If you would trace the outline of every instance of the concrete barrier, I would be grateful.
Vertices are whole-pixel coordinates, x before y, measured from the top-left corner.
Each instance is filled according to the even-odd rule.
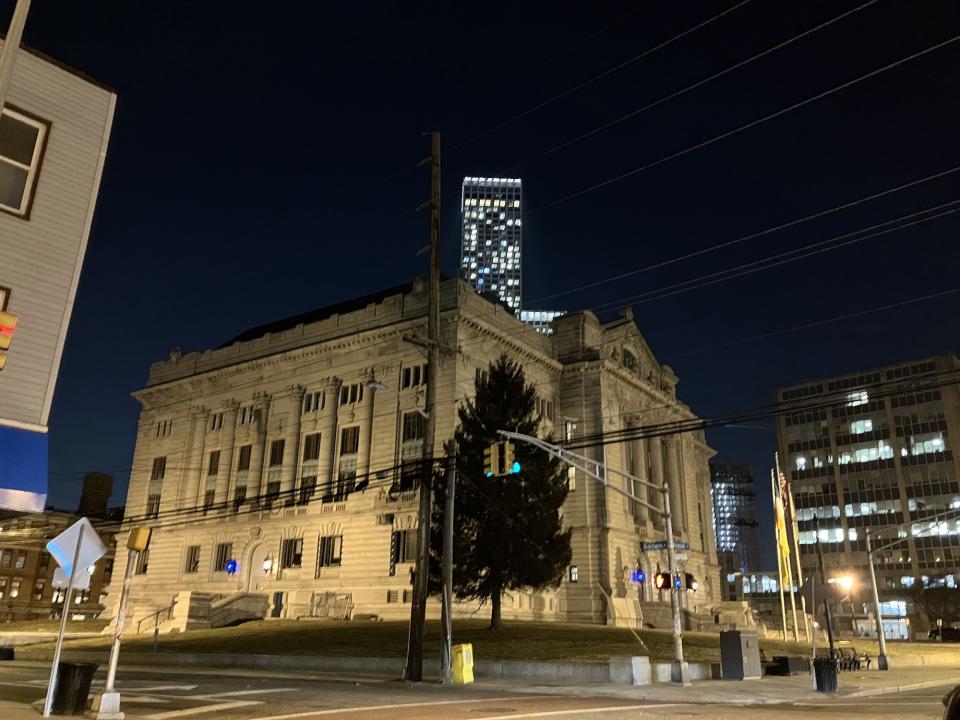
[[[0,632],[0,647],[14,647],[34,644],[46,642],[54,642],[57,637],[57,632],[22,632],[6,633]],[[99,632],[74,632],[72,633],[65,633],[64,638],[67,640],[88,639],[101,637]]]

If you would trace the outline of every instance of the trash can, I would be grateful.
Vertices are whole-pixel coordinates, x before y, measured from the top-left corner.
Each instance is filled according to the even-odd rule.
[[[98,667],[97,663],[82,663],[60,662],[58,666],[56,686],[51,710],[55,714],[82,714],[86,711],[91,683]]]
[[[838,673],[836,660],[832,658],[821,658],[819,657],[814,659],[813,664],[817,692],[832,693],[838,692]]]
[[[454,684],[468,684],[474,682],[473,671],[473,659],[472,644],[458,644],[452,646],[452,675]]]

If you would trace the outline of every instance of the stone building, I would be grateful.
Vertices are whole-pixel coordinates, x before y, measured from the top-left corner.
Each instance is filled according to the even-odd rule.
[[[242,615],[284,617],[374,615],[396,619],[409,617],[410,575],[416,548],[417,467],[422,452],[425,381],[426,283],[419,281],[246,331],[218,349],[186,354],[174,350],[169,359],[152,365],[146,387],[133,394],[142,406],[127,502],[125,527],[154,526],[150,549],[140,557],[132,586],[131,613],[136,620],[158,611],[171,628],[219,625]],[[555,318],[553,336],[537,333],[500,304],[479,297],[466,281],[454,279],[441,283],[441,336],[444,349],[438,373],[436,449],[453,435],[458,402],[473,394],[475,381],[503,351],[522,363],[528,380],[537,386],[545,429],[566,440],[694,415],[676,396],[677,376],[656,360],[629,314],[605,325],[587,310]],[[502,608],[505,617],[632,623],[665,624],[670,598],[628,582],[638,560],[646,567],[667,566],[665,552],[641,552],[641,542],[663,538],[663,523],[640,506],[573,472],[563,520],[573,531],[573,561],[557,591],[507,593]],[[590,448],[584,452],[636,474],[670,482],[677,535],[689,544],[679,568],[700,578],[700,591],[683,595],[688,616],[707,615],[720,596],[710,502],[709,449],[699,432]]]

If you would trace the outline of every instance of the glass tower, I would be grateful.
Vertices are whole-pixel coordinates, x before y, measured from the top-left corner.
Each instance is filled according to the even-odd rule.
[[[462,188],[461,214],[462,222],[461,247],[461,276],[468,280],[478,293],[493,292],[515,312],[521,309],[522,192],[520,179],[465,177]]]

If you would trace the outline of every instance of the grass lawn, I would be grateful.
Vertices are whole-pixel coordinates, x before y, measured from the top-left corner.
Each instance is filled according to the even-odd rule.
[[[60,619],[39,619],[37,620],[25,620],[9,622],[0,622],[0,633],[33,632],[58,632],[60,625]],[[67,620],[66,632],[99,632],[108,625],[108,620],[91,619],[89,620]]]
[[[364,622],[342,623],[318,621],[256,621],[233,627],[160,636],[160,652],[243,653],[297,655],[403,657],[406,651],[407,622]],[[657,662],[672,660],[673,640],[669,630],[639,630],[647,647],[643,649],[628,629],[595,625],[506,621],[501,630],[489,631],[486,621],[457,621],[454,626],[454,643],[472,642],[477,659],[532,660],[549,660],[573,662],[606,662],[611,655],[648,655]],[[690,662],[719,661],[719,638],[716,633],[684,633],[684,657]],[[764,640],[760,643],[767,655],[809,653],[807,645]],[[440,640],[439,622],[427,622],[426,646],[428,656],[437,656]],[[152,650],[152,636],[124,639],[124,650],[134,652]],[[67,647],[75,649],[106,649],[110,644],[108,638],[71,641]]]

